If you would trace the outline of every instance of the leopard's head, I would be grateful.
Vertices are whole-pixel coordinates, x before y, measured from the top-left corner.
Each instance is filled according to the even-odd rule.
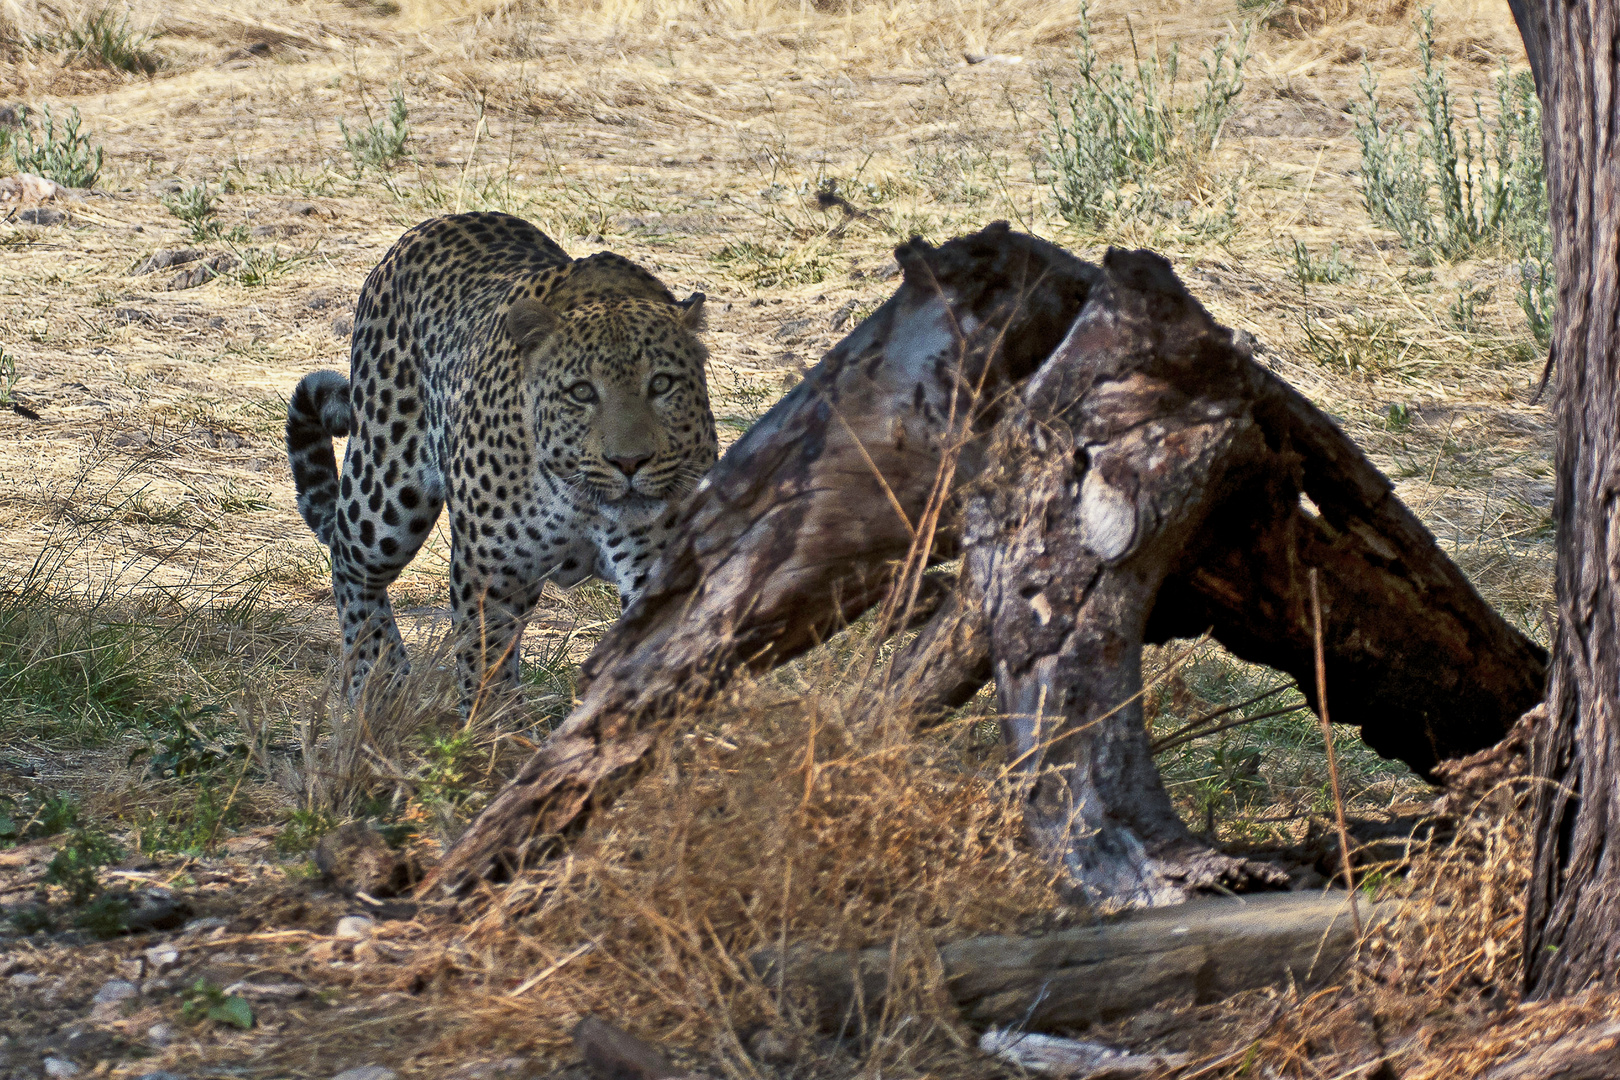
[[[506,331],[519,350],[530,393],[541,465],[580,494],[602,505],[648,500],[671,502],[684,497],[717,459],[717,441],[705,376],[707,352],[695,333],[702,324],[704,296],[698,293],[678,303],[648,273],[617,257],[598,256],[580,262],[568,278],[514,297],[507,310]]]

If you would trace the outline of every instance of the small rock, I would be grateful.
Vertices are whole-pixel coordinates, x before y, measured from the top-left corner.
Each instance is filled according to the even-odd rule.
[[[14,989],[26,989],[42,982],[44,977],[36,973],[23,972],[11,975],[6,982]]]
[[[398,1074],[393,1070],[385,1067],[374,1065],[368,1065],[347,1070],[333,1077],[332,1080],[396,1080]]]
[[[155,1048],[162,1049],[173,1043],[177,1036],[176,1030],[172,1025],[160,1022],[149,1027],[146,1032],[146,1037],[148,1044]]]
[[[748,1048],[751,1056],[756,1060],[764,1064],[777,1065],[789,1064],[799,1058],[801,1049],[796,1041],[788,1035],[773,1028],[765,1027],[756,1032],[749,1040]]]
[[[889,280],[901,274],[901,268],[897,261],[891,260],[889,263],[875,271],[872,275],[884,280]]]
[[[193,288],[211,281],[221,273],[231,270],[240,264],[240,260],[230,253],[221,253],[197,264],[175,276],[166,287],[170,292]]]
[[[115,322],[127,325],[134,324],[154,324],[157,320],[151,313],[140,309],[126,307],[114,309],[112,316]]]
[[[334,937],[340,940],[364,940],[370,938],[374,929],[375,923],[369,916],[359,915],[350,915],[339,919],[334,932]]]
[[[150,433],[142,431],[131,431],[118,433],[110,441],[110,445],[119,448],[135,448],[147,446],[152,441]]]
[[[145,1073],[133,1079],[136,1080],[187,1080],[187,1078],[175,1073],[164,1071]]]
[[[16,215],[16,220],[22,223],[40,226],[53,226],[62,224],[67,218],[67,214],[62,210],[51,207],[38,207],[19,211]]]
[[[163,975],[180,964],[180,953],[175,947],[168,945],[159,945],[147,949],[142,953],[148,975]]]
[[[324,310],[334,302],[335,297],[332,291],[328,289],[318,289],[311,292],[306,299],[305,307],[310,310]]]
[[[800,337],[811,325],[811,320],[807,318],[801,318],[787,321],[780,325],[775,335],[777,340],[788,340]]]
[[[830,323],[830,329],[835,332],[842,330],[859,304],[857,300],[851,299],[839,308],[832,317]]]
[[[351,823],[328,832],[316,847],[315,862],[327,882],[347,893],[364,892],[373,897],[387,897],[395,895],[410,884],[412,875],[409,863],[390,847],[378,831],[365,823]]]
[[[222,929],[228,925],[229,920],[215,916],[210,916],[190,920],[184,924],[184,932],[188,934],[198,934],[217,929]]]
[[[117,1015],[123,1002],[137,996],[140,991],[135,983],[122,979],[112,979],[103,985],[92,999],[92,1016],[98,1018],[112,1017]]]
[[[296,202],[289,205],[287,209],[289,213],[305,216],[313,216],[319,214],[319,207],[312,203],[306,202]]]
[[[46,1057],[43,1061],[44,1074],[53,1080],[64,1080],[78,1075],[81,1070],[77,1065],[67,1059],[55,1057]]]
[[[353,319],[348,316],[341,316],[332,322],[332,329],[335,336],[342,337],[347,337],[351,335],[353,331]]]
[[[138,276],[197,261],[203,257],[206,252],[195,248],[184,248],[180,249],[159,249],[135,268],[132,274]]]
[[[190,905],[184,898],[174,896],[166,889],[154,887],[137,890],[131,898],[129,910],[125,917],[125,924],[130,933],[135,933],[179,929],[192,912]]]

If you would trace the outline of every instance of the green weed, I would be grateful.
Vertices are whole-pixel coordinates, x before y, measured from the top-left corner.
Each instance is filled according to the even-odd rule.
[[[212,772],[240,763],[251,751],[236,725],[219,723],[223,710],[218,704],[199,705],[187,694],[173,704],[153,711],[139,722],[139,733],[145,744],[130,753],[128,764],[143,762],[145,775],[160,778],[182,778]]]
[[[36,42],[40,47],[66,53],[95,67],[134,74],[153,75],[163,66],[163,58],[150,47],[154,37],[130,29],[127,18],[117,13],[110,7],[85,12],[78,21],[67,26],[60,34],[43,37]]]
[[[82,905],[100,890],[99,868],[123,857],[123,851],[120,845],[103,833],[83,827],[75,827],[66,843],[61,847],[48,865],[44,877],[44,882],[65,888],[73,905]]]
[[[1338,370],[1350,376],[1378,376],[1398,373],[1412,357],[1418,346],[1403,337],[1392,322],[1374,319],[1360,313],[1331,321],[1305,316],[1300,319],[1305,335],[1305,350],[1314,361],[1326,368]]]
[[[84,930],[101,939],[113,938],[125,932],[128,928],[129,902],[126,896],[110,891],[103,891],[80,907],[74,915],[73,924],[76,928]]]
[[[192,240],[203,243],[225,240],[235,243],[245,242],[249,234],[243,226],[235,226],[227,232],[218,220],[218,205],[205,182],[178,193],[163,196],[161,201],[165,209],[188,226]]]
[[[0,349],[0,410],[9,410],[17,405],[14,391],[17,378],[15,360]]]
[[[274,849],[282,855],[297,855],[313,850],[324,835],[336,826],[337,822],[332,815],[320,809],[294,809],[286,812],[283,828],[274,841]]]
[[[17,171],[39,175],[71,188],[91,188],[99,176],[104,157],[103,146],[91,144],[89,137],[81,132],[81,118],[77,108],[73,107],[69,116],[58,123],[48,106],[43,109],[43,120],[37,131],[29,113],[25,112],[16,134],[12,136],[11,155]]]
[[[345,149],[353,162],[356,179],[368,168],[384,172],[407,157],[410,134],[407,109],[402,88],[397,87],[388,105],[386,118],[379,120],[372,117],[370,106],[363,103],[368,124],[363,128],[353,132],[339,119],[339,126]]]
[[[1166,199],[1162,175],[1173,166],[1196,166],[1208,157],[1243,88],[1250,30],[1247,23],[1235,38],[1222,39],[1202,61],[1204,80],[1187,101],[1177,90],[1181,72],[1178,46],[1173,45],[1164,57],[1156,49],[1144,57],[1132,33],[1133,64],[1103,64],[1092,37],[1087,5],[1081,4],[1075,78],[1064,90],[1048,81],[1043,88],[1051,124],[1044,141],[1044,155],[1059,213],[1072,224],[1096,230],[1122,217],[1173,216],[1174,200]]]
[[[1418,104],[1418,132],[1414,143],[1381,112],[1372,68],[1364,66],[1362,103],[1356,116],[1356,135],[1361,147],[1363,202],[1374,221],[1394,231],[1411,254],[1423,261],[1463,257],[1483,242],[1496,242],[1525,264],[1520,301],[1539,341],[1551,314],[1550,240],[1545,167],[1541,152],[1540,111],[1530,74],[1502,72],[1495,81],[1497,123],[1488,125],[1480,98],[1474,99],[1472,126],[1460,115],[1448,84],[1445,68],[1434,56],[1433,9],[1424,9],[1416,24],[1421,71],[1412,88]]]
[[[195,781],[187,790],[187,796],[162,809],[144,811],[133,823],[137,849],[143,853],[174,852],[189,855],[205,855],[218,836],[241,823],[242,815],[239,804],[231,798],[232,778],[214,773],[196,775]]]
[[[295,267],[311,257],[312,252],[299,252],[285,253],[273,246],[262,248],[247,248],[236,250],[242,264],[237,269],[237,277],[243,285],[251,287],[267,285],[288,273]]]
[[[204,978],[199,978],[182,993],[181,1015],[187,1019],[198,1023],[208,1020],[246,1030],[253,1028],[255,1020],[250,1004],[240,996],[227,994]]]
[[[0,794],[0,847],[12,847],[16,844],[57,835],[74,827],[79,822],[79,809],[72,795],[64,792],[53,795],[30,792],[19,795]]]
[[[1291,249],[1286,256],[1290,261],[1290,274],[1303,290],[1310,284],[1337,283],[1349,279],[1354,273],[1354,268],[1342,260],[1339,246],[1335,244],[1325,258],[1314,257],[1304,243],[1294,238]]]

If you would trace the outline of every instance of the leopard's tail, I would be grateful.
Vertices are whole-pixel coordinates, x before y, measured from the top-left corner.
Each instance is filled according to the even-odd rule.
[[[330,547],[333,537],[335,514],[340,482],[332,439],[349,435],[352,417],[349,380],[337,371],[323,370],[306,375],[295,388],[289,403],[286,436],[289,463],[294,477],[300,514],[322,543]]]

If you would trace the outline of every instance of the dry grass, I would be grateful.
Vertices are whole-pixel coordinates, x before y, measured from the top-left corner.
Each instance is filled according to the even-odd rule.
[[[345,366],[342,328],[365,274],[405,227],[432,214],[487,207],[525,214],[578,255],[610,247],[711,298],[712,385],[724,439],[735,437],[846,329],[892,291],[890,247],[916,232],[936,241],[1002,217],[1093,256],[1108,242],[1160,248],[1220,321],[1255,334],[1264,360],[1342,421],[1493,603],[1544,642],[1551,594],[1551,430],[1546,408],[1526,402],[1541,368],[1513,300],[1514,267],[1497,255],[1419,267],[1361,209],[1350,115],[1365,60],[1394,109],[1409,107],[1414,6],[1302,0],[1261,9],[1178,1],[1144,19],[1124,3],[1094,4],[1091,22],[1104,55],[1179,42],[1186,64],[1245,16],[1260,19],[1240,103],[1210,158],[1167,179],[1189,214],[1121,222],[1104,237],[1063,223],[1039,168],[1044,79],[1066,79],[1075,12],[1069,3],[992,4],[977,0],[239,1],[130,4],[129,27],[152,38],[165,64],[153,77],[114,71],[40,43],[94,9],[0,0],[0,102],[78,109],[107,156],[101,180],[58,227],[0,222],[0,348],[17,363],[16,395],[44,419],[0,415],[0,559],[25,567],[42,548],[64,554],[51,577],[51,610],[150,628],[131,715],[146,716],[188,689],[239,712],[264,763],[242,787],[223,854],[150,853],[155,876],[178,876],[237,928],[195,951],[197,972],[294,978],[330,993],[330,1004],[263,1004],[253,1033],[207,1029],[121,1074],[249,1063],[256,1076],[328,1077],[341,1066],[379,1060],[424,1077],[511,1052],[566,1059],[565,1030],[584,1011],[603,1011],[732,1075],[986,1075],[940,993],[934,941],[1070,918],[1023,850],[978,703],[950,733],[894,744],[862,724],[838,677],[855,644],[737,692],[695,721],[556,863],[500,890],[475,910],[384,923],[374,946],[344,950],[325,937],[340,906],[309,892],[302,862],[267,852],[287,815],[373,810],[415,829],[427,854],[463,823],[558,713],[575,662],[615,606],[598,589],[547,595],[525,659],[547,700],[464,728],[446,706],[440,648],[448,542],[440,532],[395,589],[418,669],[404,708],[328,717],[333,629],[326,564],[297,518],[279,439],[286,393],[307,369]],[[1333,986],[1166,1012],[1183,1046],[1225,1063],[1206,1075],[1339,1076],[1383,1041],[1403,1076],[1474,1076],[1515,1047],[1610,1006],[1597,1000],[1546,1008],[1513,1005],[1526,852],[1518,813],[1478,817],[1456,841],[1385,884],[1414,898],[1406,916]],[[1324,812],[1318,743],[1287,717],[1167,762],[1178,800],[1227,842],[1299,842]],[[5,719],[6,753],[39,772],[0,791],[69,788],[110,828],[186,813],[199,788],[127,769],[128,732],[96,735],[71,715],[52,734]],[[797,1003],[750,973],[748,954],[783,939],[833,946],[893,941],[910,989],[851,1043],[821,1040]],[[172,273],[130,273],[151,252],[193,243],[161,198],[206,182],[255,274],[230,273],[191,291],[166,291]],[[1445,0],[1435,6],[1440,49],[1465,97],[1523,58],[1504,5]],[[1206,651],[1154,693],[1165,726],[1252,693],[1264,676]],[[1356,812],[1407,806],[1423,787],[1362,751],[1343,733]],[[398,165],[361,168],[341,138],[381,117],[396,88],[409,106],[410,141]],[[130,947],[34,944],[27,963],[92,991]],[[760,1027],[799,1041],[801,1065],[773,1071],[744,1052]],[[1300,284],[1293,241],[1349,267],[1342,281]],[[153,1001],[113,1025],[136,1041],[174,1005]],[[6,904],[31,895],[42,867],[0,871]],[[848,222],[814,205],[828,182],[866,213]],[[66,1013],[16,1020],[15,1038],[51,1029]],[[1466,328],[1446,315],[1463,292],[1479,299]],[[1230,226],[1204,227],[1205,211],[1230,207]]]

